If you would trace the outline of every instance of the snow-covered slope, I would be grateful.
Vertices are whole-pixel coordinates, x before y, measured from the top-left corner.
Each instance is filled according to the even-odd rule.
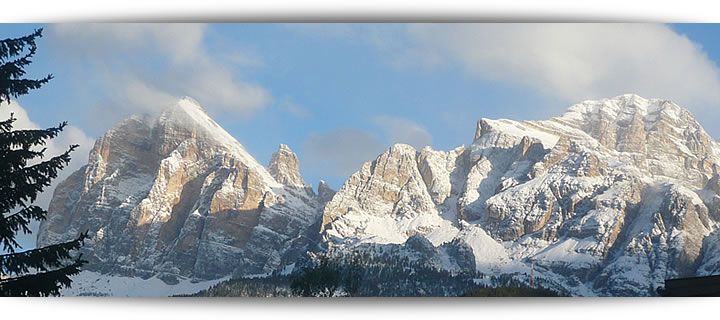
[[[106,274],[147,277],[157,276],[170,282],[175,278],[214,279],[227,276],[268,272],[281,268],[280,262],[291,246],[291,242],[319,220],[319,203],[311,189],[307,188],[299,174],[296,155],[286,146],[282,146],[269,165],[272,173],[259,163],[231,136],[209,117],[195,101],[185,97],[156,117],[145,115],[135,116],[121,123],[98,139],[90,154],[88,165],[75,172],[57,188],[49,208],[48,219],[41,224],[38,245],[46,245],[76,237],[79,232],[89,230],[92,237],[89,245],[84,248],[84,258],[90,261],[86,269]]]
[[[323,232],[325,239],[340,247],[355,248],[369,244],[403,243],[416,234],[426,237],[438,251],[462,244],[472,248],[477,270],[492,273],[527,273],[532,261],[537,275],[579,295],[651,295],[664,279],[691,275],[720,273],[717,230],[720,219],[720,186],[716,186],[720,159],[718,144],[705,132],[690,112],[666,100],[645,99],[636,95],[624,95],[613,98],[584,102],[571,106],[563,116],[542,121],[480,120],[471,146],[448,152],[426,149],[418,151],[407,145],[396,145],[352,175],[325,208],[323,216]],[[445,267],[452,270],[457,264],[449,257]]]
[[[220,282],[229,279],[229,276],[224,278],[202,281],[194,281],[184,278],[179,278],[171,283],[167,283],[156,276],[146,279],[116,275],[101,274],[101,273],[89,271],[82,271],[77,275],[72,277],[73,281],[71,288],[60,289],[61,296],[105,296],[128,297],[167,297],[186,294],[192,294],[207,289]]]
[[[562,116],[540,121],[479,120],[472,143],[447,152],[398,144],[364,165],[336,192],[321,181],[317,196],[299,173],[300,162],[287,145],[281,145],[265,168],[190,99],[183,99],[157,117],[135,116],[123,122],[98,139],[86,166],[74,173],[56,189],[47,220],[41,226],[38,243],[44,245],[73,238],[81,231],[89,230],[94,238],[83,252],[90,263],[69,294],[100,293],[136,295],[133,288],[148,288],[146,294],[174,294],[209,286],[208,279],[266,273],[301,266],[308,250],[336,252],[367,250],[398,255],[455,272],[477,270],[487,274],[513,274],[525,281],[532,265],[538,281],[580,295],[653,295],[666,278],[720,273],[720,145],[705,132],[690,112],[669,101],[625,95],[607,99],[587,101],[571,106]]]

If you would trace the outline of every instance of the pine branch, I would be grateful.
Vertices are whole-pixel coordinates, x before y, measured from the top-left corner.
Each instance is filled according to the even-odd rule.
[[[0,122],[0,240],[8,254],[0,255],[0,296],[39,296],[58,295],[61,287],[69,287],[72,281],[69,276],[79,273],[81,266],[86,262],[79,256],[72,262],[71,251],[80,248],[88,237],[86,232],[80,235],[76,240],[17,253],[13,250],[20,247],[15,238],[19,231],[30,233],[29,223],[34,220],[44,220],[48,212],[37,206],[30,204],[36,200],[38,194],[56,178],[59,171],[70,163],[70,153],[76,149],[78,145],[73,145],[65,152],[46,161],[27,167],[28,162],[37,158],[43,158],[45,150],[31,150],[35,147],[45,145],[47,140],[56,137],[66,125],[65,121],[57,127],[43,130],[13,130],[13,125],[16,120],[11,113],[10,119]],[[26,94],[31,90],[40,88],[53,78],[52,73],[40,79],[22,79],[26,72],[24,68],[29,65],[37,50],[36,39],[42,36],[42,29],[38,29],[32,34],[21,38],[0,40],[0,104],[11,99]],[[13,208],[23,208],[16,213],[6,216]]]
[[[15,171],[27,166],[27,163],[31,160],[38,158],[42,159],[47,148],[43,148],[43,149],[39,151],[35,151],[27,149],[19,149],[7,151],[0,151],[0,163],[3,163],[5,166],[0,172],[4,171],[8,171],[10,172]]]
[[[31,49],[36,48],[35,38],[42,37],[43,28],[35,29],[34,33],[23,37],[11,39],[0,40],[0,61],[3,61],[10,57],[15,56],[22,52],[26,46],[30,46]]]
[[[11,131],[13,126],[11,125],[18,119],[14,118],[14,113],[11,113],[9,119],[4,121],[0,122],[0,134],[3,134]],[[0,144],[1,147],[3,145],[1,144]]]
[[[29,90],[38,89],[53,78],[52,74],[40,79],[20,79],[25,73],[24,67],[31,63],[30,57],[33,57],[37,50],[36,39],[42,36],[42,28],[36,30],[33,34],[20,38],[0,40],[0,72],[0,103],[7,101],[9,103],[11,98],[16,98],[29,92]],[[21,54],[27,48],[28,53],[21,57],[11,61],[5,62],[10,58]]]
[[[0,80],[0,104],[5,101],[9,102],[11,97],[16,98],[22,95],[28,94],[30,90],[37,89],[54,78],[52,74],[50,74],[43,78],[39,79],[6,79]]]
[[[35,48],[30,49],[28,54],[24,55],[24,56],[0,65],[0,79],[7,79],[18,78],[22,76],[27,72],[23,68],[33,62],[29,59],[37,52]]]
[[[64,287],[68,289],[73,281],[69,277],[80,273],[80,267],[88,261],[82,260],[80,255],[73,264],[55,270],[27,275],[15,278],[11,278],[0,280],[0,296],[26,296],[33,297],[59,295],[59,290]]]
[[[71,258],[70,252],[75,249],[79,249],[89,237],[87,231],[79,235],[77,239],[67,242],[36,249],[28,250],[24,252],[0,255],[0,272],[5,275],[18,275],[28,273],[32,268],[36,271],[46,271],[64,266],[62,262]]]
[[[50,185],[52,180],[57,177],[58,171],[64,168],[70,162],[70,158],[69,154],[76,149],[79,145],[73,145],[66,152],[41,163],[6,174],[0,174],[0,213],[4,213],[14,208],[27,202],[34,202],[38,194],[46,187]]]
[[[44,220],[47,212],[38,206],[32,206],[26,207],[14,214],[4,217],[0,217],[0,242],[2,242],[4,250],[14,254],[16,248],[20,248],[19,244],[14,239],[18,231],[21,230],[26,234],[33,233],[29,228],[29,222],[32,220]]]
[[[0,132],[0,152],[6,152],[12,148],[21,148],[26,149],[34,146],[46,144],[45,140],[51,139],[55,137],[67,126],[67,122],[62,122],[57,127],[53,127],[46,129],[40,129],[18,130],[4,132]]]

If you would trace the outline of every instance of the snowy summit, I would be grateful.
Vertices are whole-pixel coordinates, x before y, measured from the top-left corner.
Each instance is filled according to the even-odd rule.
[[[185,97],[155,119],[138,115],[122,122],[97,140],[86,165],[69,177],[57,189],[50,206],[48,219],[40,226],[39,246],[74,238],[83,229],[96,235],[85,249],[89,271],[101,276],[149,278],[196,289],[186,282],[292,271],[308,260],[307,252],[330,250],[334,252],[392,252],[441,269],[513,276],[526,282],[531,263],[536,277],[547,286],[583,296],[653,295],[664,279],[720,273],[720,175],[720,145],[706,133],[690,112],[669,101],[624,95],[613,98],[587,101],[571,106],[563,115],[546,120],[524,121],[480,119],[469,146],[443,151],[398,144],[359,167],[336,193],[321,181],[317,195],[300,174],[301,163],[288,145],[280,145],[267,167],[258,163],[239,143],[206,114],[194,100]]]

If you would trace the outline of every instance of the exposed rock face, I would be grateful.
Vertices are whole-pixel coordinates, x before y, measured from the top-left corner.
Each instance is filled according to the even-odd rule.
[[[312,188],[308,189],[308,187],[302,178],[299,171],[299,162],[295,153],[285,144],[281,144],[277,152],[273,153],[268,168],[269,173],[274,177],[276,181],[288,187],[300,189],[307,189],[312,194]]]
[[[648,100],[635,95],[625,95],[615,98],[596,101],[586,101],[571,107],[563,117],[554,119],[557,122],[583,131],[610,151],[614,150],[620,152],[622,156],[630,158],[636,166],[654,176],[662,176],[680,180],[701,188],[713,174],[713,166],[717,164],[717,152],[714,141],[702,128],[692,114],[669,101],[656,99]]]
[[[446,152],[426,147],[419,151],[404,144],[394,145],[374,160],[365,163],[336,193],[321,180],[316,195],[300,176],[298,158],[287,146],[281,145],[265,169],[191,100],[185,100],[156,118],[139,116],[128,119],[97,140],[87,165],[58,185],[46,220],[41,226],[37,243],[45,245],[73,238],[86,229],[95,236],[85,250],[92,270],[173,279],[175,275],[206,278],[267,272],[302,263],[306,251],[368,250],[401,255],[456,272],[474,268],[488,274],[528,273],[532,262],[536,278],[577,295],[653,295],[664,279],[720,273],[720,145],[711,139],[689,112],[666,100],[647,100],[632,94],[584,103],[571,106],[563,116],[541,121],[479,120],[472,144]]]
[[[288,243],[319,219],[318,203],[299,176],[297,156],[284,145],[273,157],[269,172],[244,150],[240,144],[206,115],[194,101],[186,98],[154,119],[148,116],[136,116],[123,122],[98,139],[90,154],[88,165],[73,174],[58,187],[49,207],[48,219],[42,223],[38,237],[38,245],[46,245],[76,237],[78,233],[87,230],[94,236],[84,255],[90,262],[88,269],[127,275],[150,276],[157,273],[202,278],[216,278],[231,274],[246,274],[272,271],[278,268]],[[298,187],[304,192],[295,192]]]
[[[720,175],[716,174],[709,182],[703,195],[703,200],[706,204],[710,210],[710,215],[713,220],[720,221]]]
[[[429,147],[425,147],[420,154],[418,158],[418,168],[434,203],[437,205],[443,204],[448,197],[450,197],[452,190],[452,179],[451,174],[463,161],[462,157],[465,152],[464,146],[456,149],[450,152],[434,151]]]
[[[325,181],[321,180],[320,181],[318,187],[318,192],[317,196],[319,201],[322,205],[324,208],[324,206],[327,202],[331,201],[333,197],[336,193],[336,191],[329,187],[329,186]]]
[[[399,144],[392,147],[374,161],[365,163],[359,172],[353,174],[333,198],[325,207],[323,215],[323,231],[331,224],[333,230],[328,230],[328,235],[341,238],[373,236],[376,243],[403,243],[409,237],[417,233],[424,234],[434,225],[440,224],[442,220],[428,191],[418,167],[417,151],[409,145]]]
[[[715,174],[709,181],[706,187],[708,189],[716,193],[716,194],[720,194],[720,176],[719,174]]]
[[[632,94],[608,99],[582,102],[569,108],[563,116],[542,121],[480,120],[471,147],[445,152],[425,148],[419,153],[407,146],[396,145],[372,162],[367,163],[347,181],[325,208],[323,220],[325,238],[341,246],[354,246],[358,243],[403,243],[416,234],[421,234],[438,249],[459,254],[455,248],[462,244],[472,249],[477,269],[489,273],[508,273],[529,269],[530,260],[534,262],[536,275],[579,295],[649,295],[668,278],[720,272],[717,231],[720,220],[720,188],[718,174],[720,149],[689,112],[666,100],[648,100]],[[460,260],[448,258],[448,269],[456,268]],[[418,252],[418,239],[409,247]]]
[[[704,242],[703,242],[702,259],[698,268],[697,273],[698,276],[702,276],[717,275],[720,271],[720,230],[716,230],[705,238]]]
[[[637,215],[627,227],[628,234],[625,240],[616,244],[617,257],[609,262],[596,279],[595,288],[605,294],[637,296],[639,290],[645,290],[648,295],[667,278],[695,276],[701,257],[701,251],[704,239],[710,235],[714,222],[709,219],[707,209],[694,191],[678,185],[663,185],[646,191],[646,197],[641,204]],[[655,287],[648,285],[656,283]]]

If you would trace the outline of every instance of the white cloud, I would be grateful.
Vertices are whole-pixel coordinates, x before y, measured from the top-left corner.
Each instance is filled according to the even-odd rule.
[[[408,144],[412,146],[416,149],[421,150],[424,146],[428,146],[432,145],[432,136],[424,127],[410,120],[402,118],[385,116],[376,116],[374,122],[384,130],[391,144],[402,143]]]
[[[119,50],[133,50],[133,56],[144,56],[154,51],[170,58],[173,63],[178,64],[208,59],[202,44],[207,27],[205,24],[56,24],[52,26],[50,36],[63,45],[75,55],[81,55],[85,58],[102,54],[106,56],[115,53]]]
[[[593,98],[609,97],[625,93],[636,93],[647,97],[668,98],[688,107],[720,103],[720,78],[717,66],[710,60],[698,45],[664,25],[654,24],[423,24],[409,26],[407,30],[416,43],[406,49],[403,62],[431,66],[449,63],[459,63],[470,73],[483,79],[528,87],[550,96],[572,102]]]
[[[314,133],[309,135],[305,140],[302,147],[305,155],[306,155],[303,164],[307,166],[309,170],[326,175],[333,175],[348,176],[360,169],[365,162],[374,160],[380,154],[386,150],[386,145],[370,134],[362,130],[351,128],[339,128],[330,132],[324,133]]]
[[[68,124],[64,129],[57,137],[46,141],[45,149],[45,158],[33,160],[30,164],[37,163],[58,155],[68,150],[69,146],[77,143],[79,147],[71,153],[71,160],[67,167],[59,172],[57,178],[53,180],[52,184],[39,194],[34,204],[47,209],[56,186],[71,174],[87,163],[89,153],[93,146],[95,139],[88,136],[79,128]],[[11,113],[17,119],[13,125],[13,129],[17,130],[22,129],[38,129],[43,127],[37,124],[30,119],[24,108],[13,100],[9,105],[4,103],[0,107],[0,120],[5,120],[9,118]],[[27,235],[20,233],[17,238],[18,242],[25,248],[34,248],[36,233]],[[36,231],[40,222],[34,221],[30,226],[32,230]],[[38,146],[38,150],[42,148]]]
[[[168,105],[177,100],[178,98],[160,89],[151,86],[142,80],[135,77],[127,77],[123,80],[125,83],[121,90],[114,91],[117,96],[113,97],[119,101],[125,100],[124,106],[134,112],[136,112],[153,109]]]
[[[82,79],[84,86],[96,86],[106,93],[110,103],[97,102],[106,109],[99,112],[112,118],[107,125],[111,125],[132,113],[139,111],[154,111],[167,105],[171,101],[183,96],[190,96],[197,100],[211,113],[225,113],[247,117],[272,100],[269,91],[258,85],[237,79],[230,66],[237,63],[240,52],[209,54],[204,42],[208,27],[204,24],[57,24],[50,29],[49,38],[67,62],[74,65],[73,71],[90,73],[82,76],[74,75],[75,79]],[[88,78],[99,78],[102,83],[88,83]],[[105,75],[98,77],[98,71]],[[112,108],[116,112],[108,113]],[[95,95],[100,90],[93,90]]]

